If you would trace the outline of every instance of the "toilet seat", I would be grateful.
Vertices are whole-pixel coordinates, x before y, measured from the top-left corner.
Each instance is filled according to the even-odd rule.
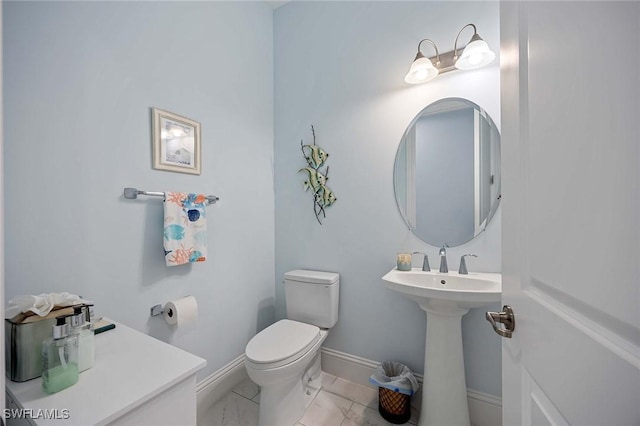
[[[297,360],[310,350],[321,338],[320,328],[312,325],[286,319],[282,319],[263,330],[252,338],[247,345],[245,351],[246,358],[252,363],[254,368],[263,369],[269,369],[279,367]]]

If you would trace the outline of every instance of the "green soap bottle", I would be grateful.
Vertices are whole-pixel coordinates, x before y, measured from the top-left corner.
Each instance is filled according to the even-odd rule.
[[[42,385],[45,392],[52,394],[62,390],[76,383],[79,377],[78,362],[78,340],[76,335],[69,335],[69,326],[66,322],[66,316],[61,316],[56,318],[56,324],[53,328],[53,337],[43,341],[42,350]]]

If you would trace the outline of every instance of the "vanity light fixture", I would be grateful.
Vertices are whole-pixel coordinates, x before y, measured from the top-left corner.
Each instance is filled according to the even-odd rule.
[[[405,77],[405,82],[412,84],[417,84],[427,82],[436,77],[440,73],[438,68],[441,64],[439,54],[436,44],[431,39],[422,39],[418,46],[418,51],[409,71]],[[428,58],[423,55],[420,49],[421,44],[426,41],[433,45],[436,52],[436,66],[433,65],[431,58]]]
[[[456,37],[454,44],[454,50],[440,55],[436,43],[429,39],[425,39],[421,40],[418,46],[418,52],[405,78],[405,83],[414,84],[425,83],[435,78],[438,74],[443,73],[457,69],[468,70],[479,68],[492,62],[495,58],[495,53],[491,51],[488,45],[478,34],[474,24],[467,24],[461,29]],[[458,56],[458,49],[457,45],[458,39],[463,30],[468,27],[472,27],[474,31],[473,35],[460,56]],[[429,58],[425,57],[421,50],[421,44],[426,41],[433,45],[437,56]]]
[[[495,52],[491,51],[488,45],[478,34],[474,24],[466,24],[460,31],[456,37],[454,44],[454,53],[455,67],[459,69],[467,70],[479,68],[492,62],[495,58]],[[457,59],[457,45],[458,39],[463,30],[468,27],[473,27],[474,33],[464,50],[461,57]]]

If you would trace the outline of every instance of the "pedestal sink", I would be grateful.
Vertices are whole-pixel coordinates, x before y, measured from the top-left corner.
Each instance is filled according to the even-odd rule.
[[[392,270],[382,278],[387,287],[417,302],[427,315],[424,380],[419,426],[470,426],[462,346],[461,319],[470,309],[501,301],[501,273],[471,273],[463,275],[455,272],[444,273],[434,272],[425,272],[415,268],[410,271]]]

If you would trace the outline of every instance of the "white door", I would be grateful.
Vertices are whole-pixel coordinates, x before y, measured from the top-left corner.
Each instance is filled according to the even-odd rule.
[[[516,320],[513,338],[503,340],[503,425],[640,425],[640,2],[502,2],[501,7],[502,124],[503,186],[503,303],[512,306]]]

